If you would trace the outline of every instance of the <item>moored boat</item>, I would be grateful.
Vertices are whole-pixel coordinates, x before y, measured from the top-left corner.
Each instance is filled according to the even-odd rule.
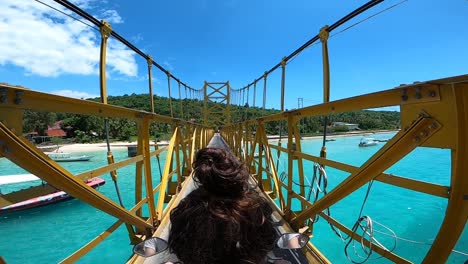
[[[377,141],[372,138],[362,138],[358,146],[361,147],[367,147],[377,145]]]
[[[39,196],[16,203],[0,208],[0,215],[3,214],[19,211],[34,208],[69,200],[74,198],[66,193],[66,192],[55,189],[55,192],[44,195]],[[89,187],[96,188],[100,186],[105,184],[105,180],[101,178],[93,178],[86,181],[86,183]],[[27,180],[37,180],[41,179],[31,174]],[[9,182],[10,183],[25,182],[26,178],[21,181]],[[0,178],[12,177],[17,175],[13,175],[11,176],[3,176]],[[2,184],[7,184],[7,182],[3,182]],[[45,187],[48,184],[44,184]],[[8,194],[3,195],[7,196]]]
[[[74,156],[70,154],[72,153],[62,152],[45,152],[46,155],[53,160],[57,162],[65,162],[84,161],[89,161],[92,157],[93,156],[84,155]]]

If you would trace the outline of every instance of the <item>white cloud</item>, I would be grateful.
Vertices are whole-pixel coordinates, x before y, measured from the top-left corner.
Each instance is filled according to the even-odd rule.
[[[105,20],[111,24],[119,24],[124,22],[123,20],[117,12],[116,10],[107,10],[102,12],[101,17],[99,20]]]
[[[83,75],[98,74],[100,38],[99,32],[46,6],[34,1],[0,0],[0,65],[12,64],[24,68],[27,75],[54,76],[65,74],[79,74]],[[110,72],[133,77],[137,75],[137,66],[134,53],[110,37],[107,52],[107,66]],[[109,10],[103,15],[115,23],[123,21],[115,10]],[[49,0],[44,2],[68,14],[72,12]],[[90,0],[78,0],[74,2],[83,8],[90,5]]]
[[[168,59],[162,62],[162,65],[165,66],[166,69],[172,72],[173,70],[174,72],[175,66],[174,68],[173,64],[176,60],[176,59],[172,57],[168,57]]]
[[[141,33],[139,33],[136,35],[131,37],[132,42],[137,43],[141,42],[144,38],[143,37]]]
[[[100,97],[100,95],[90,94],[85,92],[69,90],[55,90],[57,91],[53,91],[50,93],[62,96],[71,97],[81,99],[93,98]]]

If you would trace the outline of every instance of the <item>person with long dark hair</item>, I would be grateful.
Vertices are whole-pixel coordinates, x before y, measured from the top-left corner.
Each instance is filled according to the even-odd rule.
[[[273,247],[275,239],[275,232],[270,219],[272,211],[267,202],[256,193],[249,191],[248,184],[249,174],[245,165],[240,162],[237,158],[225,150],[216,148],[206,148],[198,151],[193,166],[194,171],[193,178],[199,187],[182,200],[177,207],[172,210],[170,215],[171,225],[169,240],[169,248],[184,264],[213,263],[264,263],[267,254]]]

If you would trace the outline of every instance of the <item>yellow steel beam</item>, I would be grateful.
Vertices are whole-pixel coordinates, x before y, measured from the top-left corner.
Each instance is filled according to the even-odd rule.
[[[107,165],[90,171],[88,171],[75,175],[75,177],[85,180],[92,178],[97,177],[106,173],[108,173],[137,162],[143,160],[143,155],[139,155],[137,156],[123,160],[119,162]]]
[[[293,219],[294,223],[298,224],[329,207],[353,192],[366,183],[380,174],[389,167],[406,155],[415,148],[419,146],[433,134],[440,129],[440,125],[434,119],[427,117],[421,117],[406,131],[401,131],[396,135],[381,149],[376,153],[364,164],[360,167],[358,171],[339,184],[335,189],[319,200],[312,206],[301,213]]]
[[[19,166],[41,178],[57,188],[66,192],[70,195],[103,211],[118,218],[127,223],[142,228],[152,228],[152,226],[147,224],[139,218],[131,214],[126,210],[108,198],[104,196],[94,189],[88,186],[79,179],[74,176],[49,159],[43,154],[38,153],[23,142],[8,129],[4,124],[0,122],[0,138],[2,138],[3,145],[0,149],[0,153]]]
[[[468,165],[467,161],[468,153],[468,142],[467,138],[468,132],[468,83],[453,84],[452,91],[454,95],[455,103],[453,106],[456,110],[456,114],[453,118],[457,119],[457,126],[454,130],[454,136],[456,139],[456,148],[452,150],[452,167],[451,190],[444,219],[431,248],[424,259],[423,263],[433,263],[435,259],[441,262],[446,261],[456,243],[463,231],[468,219]]]
[[[288,141],[287,145],[288,151],[288,165],[287,170],[288,168],[287,181],[288,179],[287,188],[287,199],[286,206],[287,207],[283,208],[283,212],[287,212],[288,213],[288,215],[291,210],[292,206],[292,195],[293,191],[292,187],[293,175],[293,152],[294,154],[293,145],[293,140],[294,128],[297,124],[297,120],[291,115],[287,115],[288,135]]]
[[[337,113],[363,109],[375,108],[389,106],[425,103],[438,102],[441,100],[439,92],[439,83],[445,82],[450,84],[453,80],[459,82],[468,81],[468,74],[447,79],[424,82],[400,87],[378,92],[358,96],[307,107],[282,113],[275,114],[260,118],[265,122],[277,121],[287,119],[287,113],[292,114],[298,118],[309,116],[313,116],[324,115],[332,113]],[[255,123],[255,120],[249,120],[250,123]],[[417,96],[418,92],[421,96]],[[404,90],[407,93],[404,95]]]
[[[382,173],[374,179],[378,181],[407,189],[424,193],[445,198],[449,198],[449,187],[435,184],[407,178],[391,174]],[[332,167],[340,170],[352,173],[356,173],[359,169],[359,167],[357,167],[343,163],[310,155],[303,153],[295,152],[294,155],[296,157],[300,157],[304,159],[324,165]]]
[[[362,236],[352,232],[351,230],[336,220],[329,216],[321,212],[317,213],[330,223],[338,228],[343,232],[344,232],[353,239],[357,241],[361,241]],[[372,248],[378,253],[384,257],[396,263],[412,263],[407,260],[397,255],[392,252],[388,251],[376,244],[372,242]],[[301,201],[301,204],[309,207],[313,205],[313,204],[302,196],[294,192],[293,191],[293,196]],[[368,240],[364,238],[365,242],[364,245],[368,247],[370,245]],[[287,187],[286,183],[281,183],[282,187]]]
[[[152,191],[153,186],[152,181],[151,163],[150,148],[150,136],[149,129],[150,125],[149,120],[145,119],[139,124],[139,131],[142,131],[139,134],[141,138],[144,158],[143,162],[144,174],[145,178],[146,196],[147,197],[150,216],[154,223],[156,219],[156,214],[154,200],[154,195]]]
[[[159,147],[155,150],[150,153],[151,158],[152,157],[155,156],[159,156],[162,152],[166,151],[168,147],[166,146],[160,148]],[[155,146],[157,145],[156,143]]]
[[[174,117],[173,112],[172,98],[171,93],[171,75],[169,71],[167,73],[168,93],[169,101],[171,117]]]
[[[107,97],[106,76],[106,57],[107,41],[112,31],[110,24],[103,20],[101,24],[100,30],[101,36],[100,57],[100,89],[101,101],[103,104],[107,104]]]
[[[138,128],[137,149],[137,156],[141,156],[141,160],[140,158],[135,165],[135,202],[142,200],[143,192],[143,169],[144,163],[143,158],[144,160],[143,135],[143,130],[141,129],[141,125],[142,124],[138,123]],[[141,208],[136,211],[136,215],[140,216],[141,218],[142,214],[142,210]],[[144,230],[136,230],[140,232]]]
[[[15,135],[20,136],[23,134],[23,110],[21,109],[13,109],[5,107],[2,107],[2,103],[0,101],[0,122],[3,122]],[[21,93],[23,92],[21,91],[16,91]]]
[[[119,227],[124,223],[122,221],[118,220],[103,232],[97,236],[92,240],[71,255],[64,259],[59,263],[74,263],[93,249],[102,242],[114,232]],[[141,209],[142,206],[147,202],[147,198],[140,201],[133,207],[129,211],[133,213]],[[160,184],[153,189],[153,193],[159,190]]]
[[[190,164],[193,164],[195,156],[197,149],[196,150],[197,144],[197,135],[199,132],[199,128],[195,128],[193,132],[192,139],[191,149],[190,158]]]
[[[171,170],[171,166],[175,147],[175,145],[177,141],[178,132],[179,128],[177,126],[174,131],[173,135],[169,143],[167,155],[162,178],[161,181],[161,186],[157,202],[157,208],[156,212],[159,222],[162,218],[166,191],[168,184],[169,179],[169,174]]]
[[[148,80],[150,97],[151,111],[153,113],[155,112],[154,101],[153,91],[152,78],[152,69],[153,61],[151,56],[149,54],[147,58],[148,72]]]
[[[303,163],[302,158],[298,157],[300,158],[294,157],[297,158],[297,165],[299,177],[300,189],[300,194],[303,196],[305,196],[305,189],[304,176]],[[300,154],[302,150],[301,147],[301,138],[298,125],[297,127],[296,125],[294,128],[294,133],[296,148],[294,152],[294,153],[299,152]],[[302,207],[301,209],[303,210],[304,208]]]
[[[272,157],[271,151],[269,147],[268,140],[266,134],[265,129],[262,123],[259,123],[258,127],[260,132],[259,134],[260,134],[261,145],[264,146],[264,150],[267,160],[269,164],[268,168],[270,169],[274,183],[275,187],[276,197],[278,197],[279,198],[280,206],[282,209],[285,207],[285,203],[283,195],[280,188],[279,179],[276,167]],[[260,158],[260,162],[262,162],[262,157],[260,154],[259,160]]]
[[[328,28],[328,26],[325,26],[320,30],[319,35],[322,45],[323,70],[323,101],[324,103],[329,102],[330,98],[330,75],[329,64],[328,47],[327,43],[329,35]]]
[[[28,89],[10,86],[4,84],[0,84],[0,89],[3,88],[7,89],[7,98],[11,98],[1,106],[10,109],[7,111],[11,111],[14,109],[29,109],[35,111],[41,111],[90,115],[101,117],[120,118],[124,118],[132,120],[137,120],[144,117],[163,122],[172,123],[176,120],[170,117],[151,113],[139,110],[135,110],[117,106],[107,105],[101,103],[78,99],[71,98],[55,95],[34,91]],[[14,99],[19,91],[22,93],[17,104]],[[184,120],[180,122],[186,123]]]

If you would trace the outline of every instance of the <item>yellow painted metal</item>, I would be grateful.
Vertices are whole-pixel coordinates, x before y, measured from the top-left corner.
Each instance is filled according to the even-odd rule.
[[[225,82],[209,82],[205,81],[203,89],[204,97],[203,112],[204,110],[204,126],[214,128],[228,125],[231,123],[230,102],[230,95],[231,89],[229,81]]]
[[[153,91],[152,78],[152,68],[153,62],[152,57],[148,55],[147,63],[148,67],[148,76],[149,90],[150,96],[151,112],[153,113],[155,112],[154,101]]]
[[[444,198],[448,198],[449,191],[449,187],[421,181],[412,179],[406,178],[391,174],[382,173],[374,179],[378,181],[407,189],[424,193]],[[295,152],[294,156],[298,157],[327,166],[328,166],[344,171],[352,173],[356,173],[360,168],[354,166],[339,162],[310,155],[303,153]]]
[[[266,162],[268,163],[267,168],[264,172],[270,173],[272,179],[274,183],[275,187],[275,197],[279,198],[280,205],[281,209],[285,207],[284,198],[280,188],[280,183],[276,167],[269,147],[268,140],[266,134],[265,129],[262,123],[259,123],[257,130],[259,137],[259,149],[263,147],[263,151],[259,150],[259,161],[261,165],[263,162],[263,154],[265,154]],[[259,183],[262,180],[259,178]]]
[[[263,76],[264,81],[263,98],[263,103],[262,105],[263,113],[261,114],[265,115],[266,113],[266,102],[267,86],[267,82],[268,72],[265,72]]]
[[[442,126],[434,119],[427,117],[419,117],[407,131],[401,131],[396,135],[382,148],[376,153],[354,173],[341,183],[325,196],[319,200],[312,206],[302,212],[292,220],[297,224],[300,223],[329,207],[353,192],[366,183],[380,174],[385,170],[402,158],[433,134]]]
[[[323,70],[323,102],[325,103],[330,101],[330,75],[329,66],[328,45],[328,36],[329,38],[328,26],[325,26],[320,30],[319,35],[322,44],[322,48]]]
[[[196,127],[193,132],[192,139],[191,147],[190,158],[190,165],[193,164],[195,156],[197,144],[197,135],[199,131],[198,127],[197,129]]]
[[[70,113],[87,115],[91,115],[99,117],[120,118],[125,118],[131,120],[138,120],[142,118],[149,118],[153,120],[168,123],[174,123],[175,119],[165,116],[151,113],[139,110],[135,110],[117,106],[113,106],[95,102],[48,94],[3,84],[0,84],[0,89],[3,88],[7,89],[8,98],[14,98],[17,92],[22,92],[22,104],[16,104],[10,100],[1,106],[11,110],[18,109],[29,109],[33,111],[41,111],[61,113]],[[179,121],[185,124],[189,122],[183,121]]]
[[[101,23],[100,31],[101,35],[100,57],[100,84],[101,102],[105,104],[107,104],[107,98],[106,77],[106,57],[107,41],[112,31],[110,24],[103,20]]]
[[[4,141],[4,146],[8,146],[8,149],[0,148],[0,153],[19,166],[32,173],[56,187],[66,192],[70,195],[92,205],[97,208],[120,219],[125,222],[143,228],[149,228],[153,227],[147,224],[139,218],[133,215],[97,191],[83,183],[81,179],[76,178],[57,164],[49,159],[43,154],[37,152],[19,139],[2,123],[0,123],[0,137]]]
[[[141,159],[138,160],[135,167],[135,202],[142,200],[143,178],[144,155],[143,138],[143,134],[144,132],[140,124],[138,127],[137,149],[137,156],[141,156]],[[141,217],[142,216],[142,212],[141,208],[136,211],[136,215],[140,216]],[[144,230],[137,230],[138,234]]]
[[[179,118],[182,119],[183,119],[183,103],[181,95],[181,84],[179,79],[178,82],[178,87],[179,99],[180,111],[179,115],[180,114]]]
[[[452,134],[456,139],[456,148],[452,150],[452,164],[451,191],[444,219],[437,235],[433,243],[431,248],[424,259],[423,263],[432,263],[435,259],[442,262],[446,261],[461,234],[468,220],[468,176],[468,165],[467,161],[468,153],[468,142],[467,138],[468,132],[468,82],[452,85],[452,92],[455,103],[451,106],[455,108],[455,114],[453,117],[457,122],[457,126],[451,128]]]
[[[289,215],[291,211],[292,203],[292,197],[293,189],[292,191],[293,171],[293,156],[294,152],[293,145],[293,140],[294,128],[297,124],[297,120],[292,115],[288,115],[288,141],[287,145],[288,151],[288,163],[287,170],[288,168],[287,178],[288,182],[287,189],[287,200],[286,205],[282,212],[284,212]]]
[[[168,88],[168,93],[170,109],[171,117],[174,117],[173,112],[172,98],[171,93],[171,75],[169,71],[167,72]]]
[[[302,158],[294,156],[295,160],[297,160],[297,168],[299,176],[300,191],[300,195],[305,196],[305,188],[303,162]],[[298,126],[294,126],[295,147],[295,152],[301,153],[302,152],[301,145],[301,137]],[[302,207],[301,209],[303,210],[306,208]]]
[[[326,114],[344,112],[356,110],[382,107],[399,105],[403,103],[402,95],[404,90],[407,89],[407,101],[405,101],[405,105],[436,102],[440,101],[439,94],[435,93],[434,96],[429,95],[433,92],[434,83],[445,81],[450,83],[451,80],[437,80],[420,83],[369,94],[339,100],[317,105],[307,107],[286,112],[292,114],[298,118],[309,116],[328,115]],[[262,117],[263,122],[277,121],[287,119],[287,116],[282,113],[278,113],[266,117]],[[420,87],[424,96],[420,98],[417,97],[415,91],[416,87]],[[467,79],[468,75],[454,77],[454,80]],[[256,120],[251,120],[253,124]]]
[[[284,103],[285,91],[285,87],[286,69],[286,57],[283,57],[282,61],[281,62],[282,71],[281,84],[281,111],[284,111]]]
[[[103,232],[96,237],[81,248],[60,262],[61,263],[74,263],[93,249],[102,242],[123,224],[123,221],[118,220]],[[142,200],[129,210],[133,213],[141,209],[142,206],[148,201],[145,197],[143,200]],[[151,191],[154,193],[159,189],[160,185],[158,185]]]
[[[23,131],[23,110],[19,109],[13,109],[1,107],[1,103],[0,105],[0,122],[4,123],[15,135],[20,136],[22,135]],[[23,91],[19,91],[17,92],[21,92]]]
[[[167,146],[163,147],[159,147],[155,142],[155,151],[152,151],[150,154],[151,157],[156,156],[158,156],[163,152],[167,150]]]
[[[184,144],[182,141],[183,139],[181,133],[181,129],[178,129],[177,131],[178,135],[177,136],[175,148],[176,160],[176,164],[177,182],[179,184],[181,184],[182,180],[182,173],[181,166],[182,166],[180,157],[181,145],[185,145]],[[184,155],[185,157],[185,153],[184,151]]]
[[[174,149],[175,149],[175,145],[177,142],[178,131],[179,129],[177,126],[174,131],[173,135],[169,143],[168,150],[166,158],[166,161],[161,182],[161,186],[157,202],[157,208],[156,212],[157,218],[160,221],[162,218],[163,211],[164,205],[164,201],[165,195],[169,180],[169,174],[171,170],[171,167]]]
[[[142,142],[142,149],[144,157],[144,162],[143,162],[145,181],[146,193],[146,197],[147,197],[150,216],[154,223],[156,219],[156,214],[154,200],[154,196],[152,190],[152,185],[153,187],[152,180],[151,164],[150,147],[150,140],[149,126],[150,128],[149,120],[145,119],[139,124],[139,136]]]
[[[137,156],[127,159],[121,161],[116,163],[110,164],[106,166],[100,167],[100,168],[85,172],[75,175],[75,177],[85,180],[95,177],[97,177],[101,175],[121,168],[129,165],[143,160],[143,155],[137,155]]]

